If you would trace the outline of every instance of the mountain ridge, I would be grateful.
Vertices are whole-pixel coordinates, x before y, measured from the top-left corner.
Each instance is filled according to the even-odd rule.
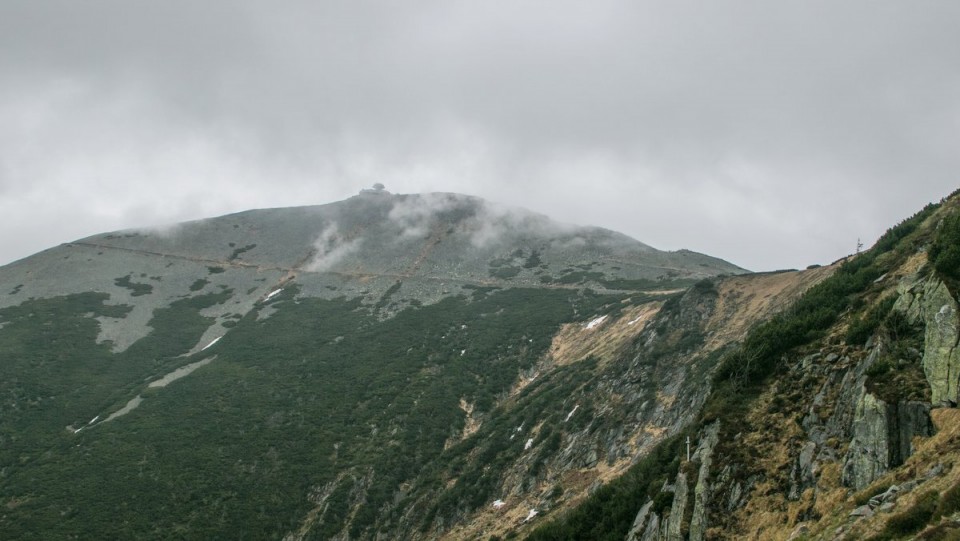
[[[21,539],[65,539],[70,537],[341,539],[495,539],[504,537],[626,539],[654,535],[656,522],[671,539],[736,538],[738,524],[725,514],[781,505],[758,487],[781,483],[787,500],[812,488],[809,463],[826,473],[844,469],[787,441],[758,437],[753,427],[768,425],[754,401],[785,411],[813,399],[815,394],[791,393],[790,403],[770,398],[768,374],[787,369],[790,381],[824,382],[823,411],[853,412],[863,394],[830,370],[867,374],[869,352],[859,345],[827,344],[812,358],[807,340],[850,335],[865,340],[888,317],[878,301],[909,273],[899,270],[908,254],[918,261],[957,203],[939,206],[889,232],[870,252],[808,270],[752,274],[704,255],[665,253],[605,230],[559,226],[537,215],[489,210],[479,200],[446,194],[423,196],[359,195],[342,205],[244,212],[161,233],[132,231],[98,234],[0,268],[0,500],[0,535]],[[810,436],[816,450],[838,458],[857,488],[882,469],[862,459],[883,442],[868,439],[884,431],[850,428],[855,413],[837,413],[824,430],[813,415],[804,427],[831,436]],[[903,286],[914,297],[944,298],[920,263],[910,263],[919,276]],[[768,521],[751,531],[789,531],[805,513],[792,511],[782,527]],[[915,388],[917,367],[906,361],[889,372]],[[741,441],[768,459],[755,466],[730,441]],[[822,488],[831,499],[850,492],[826,477]],[[952,257],[951,244],[934,240],[930,257]],[[689,434],[697,444],[693,459],[684,460],[681,440]],[[873,376],[868,385],[891,386]]]

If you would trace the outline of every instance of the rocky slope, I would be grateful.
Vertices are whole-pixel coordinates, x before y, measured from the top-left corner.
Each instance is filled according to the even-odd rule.
[[[686,456],[676,440],[663,444],[678,460],[647,461],[575,510],[533,533],[536,539],[584,538],[641,540],[766,539],[955,539],[960,537],[960,446],[956,410],[960,375],[956,350],[960,328],[957,303],[960,239],[960,199],[955,195],[893,228],[870,250],[837,265],[833,275],[807,291],[791,308],[753,329],[736,349],[729,351],[718,364],[703,411],[682,435],[693,440],[693,452]],[[608,511],[611,502],[629,502],[623,510]],[[662,484],[641,490],[636,487],[652,480]]]
[[[116,538],[387,539],[852,539],[907,531],[947,517],[937,528],[953,529],[957,444],[954,410],[960,383],[956,292],[960,277],[960,202],[952,198],[895,227],[869,251],[830,266],[757,275],[701,254],[662,252],[610,231],[561,225],[535,214],[453,194],[396,195],[374,190],[329,206],[254,211],[158,230],[111,233],[77,241],[0,268],[0,537],[22,539]],[[897,526],[906,512],[921,516],[920,526]]]
[[[635,376],[674,382],[660,390],[651,380],[642,393],[630,389],[615,372],[626,362],[619,354],[643,331],[652,345],[667,343],[710,310],[711,294],[681,297],[685,289],[702,278],[744,271],[723,261],[691,252],[662,252],[611,231],[562,225],[535,214],[453,194],[395,195],[377,190],[328,206],[253,211],[156,230],[114,232],[76,241],[0,268],[0,537],[21,539],[100,538],[430,538],[454,535],[502,499],[504,513],[531,513],[524,505],[539,506],[539,516],[575,501],[596,479],[612,477],[637,452],[684,422],[684,404],[691,401],[677,368],[636,361]],[[622,394],[639,426],[650,426],[650,439],[599,428],[623,423],[604,393]],[[543,489],[562,490],[561,477],[569,491],[541,503]]]

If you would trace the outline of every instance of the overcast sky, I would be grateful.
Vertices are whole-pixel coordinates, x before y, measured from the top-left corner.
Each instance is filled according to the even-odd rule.
[[[942,1],[523,1],[329,1],[321,2],[5,0],[0,9],[0,264],[97,232],[207,217],[254,208],[324,203],[344,198],[378,181],[394,192],[457,191],[544,213],[561,221],[612,228],[661,249],[693,248],[753,270],[796,268],[832,261],[854,251],[859,236],[869,246],[885,229],[960,186],[960,2]]]

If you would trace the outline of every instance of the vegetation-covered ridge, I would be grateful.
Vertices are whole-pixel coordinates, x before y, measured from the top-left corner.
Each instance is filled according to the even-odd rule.
[[[960,201],[955,193],[938,204],[932,204],[886,232],[870,250],[840,262],[832,276],[809,289],[791,308],[754,327],[739,346],[724,354],[712,378],[711,392],[698,419],[683,432],[692,437],[696,451],[689,461],[678,451],[678,441],[669,439],[624,475],[596,492],[580,506],[533,531],[529,539],[716,539],[854,539],[873,535],[877,539],[901,539],[940,521],[924,538],[943,539],[960,531],[960,522],[954,502],[956,489],[935,479],[936,474],[959,478],[951,463],[934,460],[910,439],[931,436],[931,388],[936,392],[939,375],[934,352],[940,332],[957,334],[957,321],[946,319],[957,299],[956,277],[960,270],[953,258],[960,236]],[[927,485],[945,487],[915,498],[912,493],[903,497],[904,512],[895,514],[895,496],[865,505],[878,491],[907,490],[932,478]],[[946,460],[960,449],[952,439],[938,442]],[[942,282],[950,289],[943,308],[932,292]],[[925,287],[933,309],[925,319],[920,291]],[[954,405],[955,399],[932,405]],[[930,330],[935,318],[940,330]]]
[[[930,307],[956,288],[950,270],[955,202],[949,201],[899,225],[866,253],[824,268],[748,275],[727,264],[694,253],[663,253],[609,231],[560,226],[536,215],[495,211],[476,199],[440,196],[363,196],[329,206],[249,212],[192,224],[162,234],[146,231],[100,236],[47,251],[0,270],[0,534],[0,539],[110,538],[388,539],[641,539],[655,530],[676,539],[763,537],[804,524],[813,532],[838,496],[864,490],[925,453],[911,441],[931,435],[931,404],[958,400],[929,343],[951,339],[927,321]]]

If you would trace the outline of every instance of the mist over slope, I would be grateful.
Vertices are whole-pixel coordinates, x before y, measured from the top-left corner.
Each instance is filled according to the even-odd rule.
[[[756,322],[778,312],[833,268],[753,276],[722,260],[690,252],[662,252],[612,231],[559,224],[539,215],[455,194],[399,195],[369,190],[345,201],[320,206],[252,211],[155,230],[120,231],[81,239],[0,268],[0,535],[16,539],[118,538],[391,539],[479,538],[527,531],[552,513],[573,507],[695,419],[720,356]]]

